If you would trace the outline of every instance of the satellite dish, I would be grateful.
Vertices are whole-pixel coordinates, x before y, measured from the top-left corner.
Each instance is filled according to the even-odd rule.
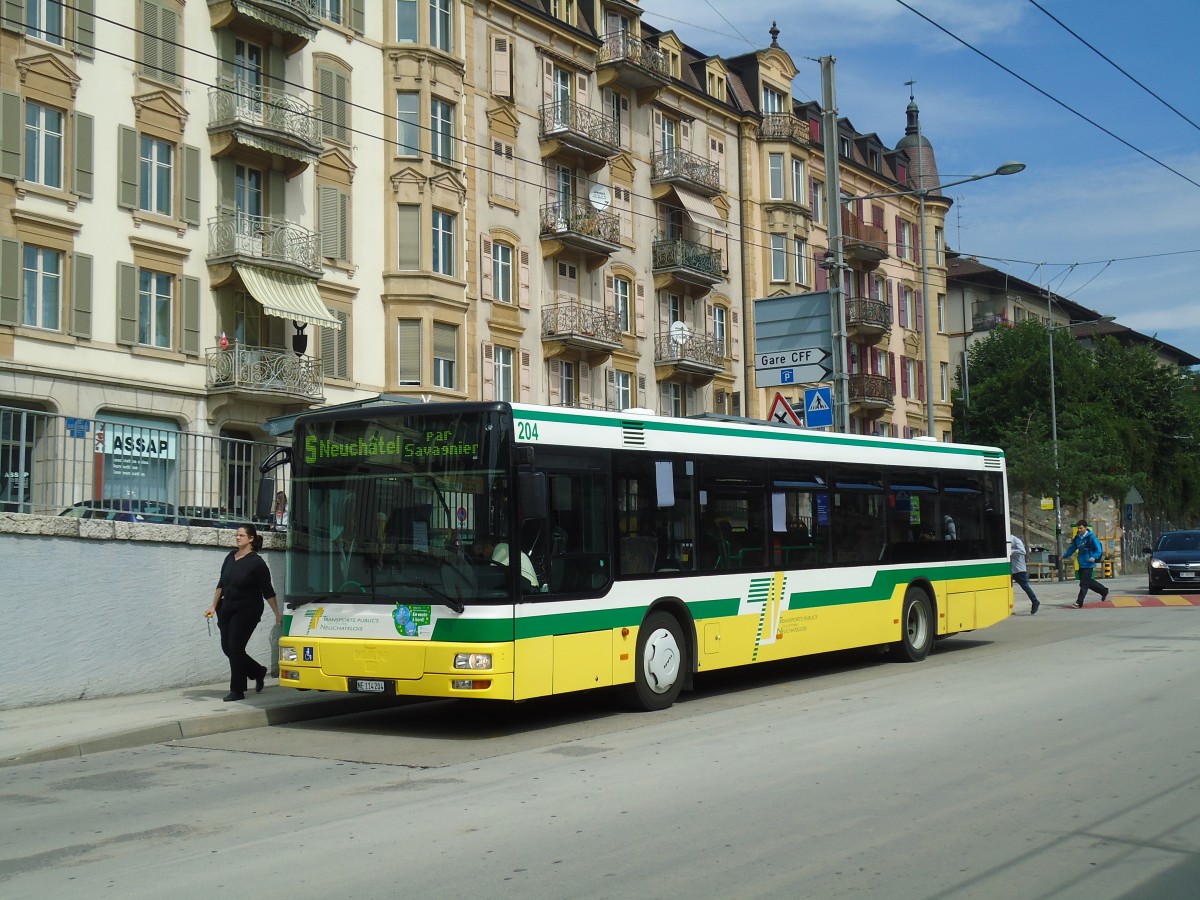
[[[686,323],[677,320],[671,324],[669,331],[669,336],[671,341],[674,345],[679,346],[687,342],[690,335],[690,330]]]
[[[600,184],[594,184],[589,193],[589,200],[594,209],[600,212],[606,211],[611,204],[612,200],[611,194],[607,186]]]

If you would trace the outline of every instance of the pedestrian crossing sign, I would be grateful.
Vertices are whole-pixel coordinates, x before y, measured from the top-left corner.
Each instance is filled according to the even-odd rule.
[[[831,427],[833,423],[833,415],[831,395],[831,389],[827,387],[808,388],[804,392],[804,404],[805,422],[809,428]]]

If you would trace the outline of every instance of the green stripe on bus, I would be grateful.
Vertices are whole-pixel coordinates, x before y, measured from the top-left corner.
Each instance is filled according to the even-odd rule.
[[[514,411],[514,419],[528,419],[569,424],[620,429],[628,422],[635,422],[646,430],[775,440],[789,442],[803,441],[811,443],[841,446],[873,447],[878,448],[878,444],[843,435],[831,437],[825,433],[806,430],[795,431],[779,428],[766,428],[749,433],[731,428],[692,422],[676,418],[626,420],[602,418],[551,411],[521,409]],[[937,442],[915,444],[911,449],[927,452],[998,458],[1001,454],[994,450],[971,449],[956,445]]]

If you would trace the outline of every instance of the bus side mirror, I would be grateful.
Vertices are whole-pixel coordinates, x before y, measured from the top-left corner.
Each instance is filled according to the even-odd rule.
[[[275,493],[275,479],[271,477],[263,477],[259,483],[256,501],[255,521],[272,521]]]
[[[545,519],[548,515],[548,499],[547,480],[544,472],[518,472],[517,477],[517,494],[521,519]]]

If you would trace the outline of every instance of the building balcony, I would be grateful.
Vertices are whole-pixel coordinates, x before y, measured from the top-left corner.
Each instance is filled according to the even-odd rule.
[[[290,402],[299,401],[314,403],[324,401],[322,364],[313,358],[276,348],[257,347],[236,343],[224,350],[219,347],[206,349],[207,388],[210,393],[235,393],[260,399],[273,396]]]
[[[772,113],[764,116],[763,120],[759,127],[759,141],[784,141],[800,145],[809,145],[811,138],[808,122],[790,114],[782,113]]]
[[[986,332],[998,327],[1006,327],[1010,325],[1007,302],[1003,299],[996,299],[992,300],[983,300],[975,302],[972,309],[972,329],[976,332]]]
[[[217,30],[233,26],[243,29],[262,30],[264,26],[280,36],[282,47],[286,55],[291,55],[315,39],[322,26],[318,0],[208,0],[211,28]]]
[[[684,188],[707,198],[714,197],[721,192],[718,164],[685,150],[677,149],[652,153],[651,185],[665,184]]]
[[[621,326],[616,312],[602,308],[585,305],[576,299],[541,307],[543,351],[549,356],[557,356],[569,350],[584,351],[590,354],[598,351],[605,356],[622,347]]]
[[[648,103],[657,92],[667,86],[671,79],[668,61],[664,52],[626,31],[607,34],[597,55],[597,80],[600,87],[619,86],[636,91],[639,104]]]
[[[610,116],[572,101],[557,101],[542,105],[540,137],[543,157],[555,157],[575,163],[589,171],[596,171],[619,152],[619,129],[616,121]]]
[[[686,239],[655,240],[652,249],[652,268],[655,278],[655,289],[662,290],[673,286],[678,289],[697,288],[709,289],[724,280],[721,251]]]
[[[283,158],[285,175],[290,179],[316,162],[323,148],[319,125],[312,106],[293,95],[278,90],[238,82],[235,78],[223,76],[209,93],[209,132],[213,145],[213,157],[218,158],[239,148],[247,148]]]
[[[858,263],[860,268],[870,271],[877,267],[881,261],[889,256],[887,231],[881,226],[867,223],[843,207],[841,213],[843,245],[843,253],[846,260],[852,263]]]
[[[849,374],[848,379],[848,399],[851,404],[857,405],[860,411],[868,414],[881,412],[894,408],[894,384],[887,376],[867,374]]]
[[[280,271],[317,278],[323,275],[321,239],[319,234],[287,220],[245,215],[229,211],[209,219],[208,252],[207,261],[209,265],[235,265],[240,262],[249,263]]]
[[[715,336],[685,327],[680,327],[683,323],[677,323],[672,330],[656,333],[655,338],[655,369],[665,368],[670,371],[655,373],[659,381],[677,374],[684,374],[706,376],[708,380],[725,370],[725,357],[724,348]]]
[[[618,216],[613,213],[600,211],[578,198],[549,204],[541,208],[540,236],[543,242],[543,252],[548,256],[554,256],[566,250],[580,251],[590,255],[589,268],[593,269],[620,248],[620,225]]]
[[[874,345],[891,332],[891,309],[886,302],[867,298],[851,298],[846,303],[846,319],[849,339],[856,343]]]

